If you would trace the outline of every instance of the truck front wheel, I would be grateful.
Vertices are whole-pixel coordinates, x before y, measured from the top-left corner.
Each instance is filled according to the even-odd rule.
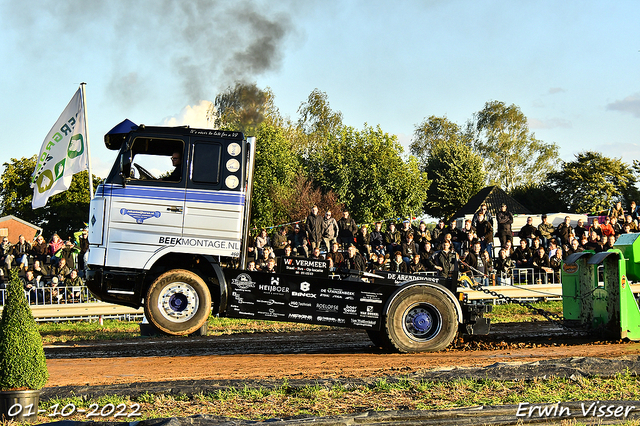
[[[390,304],[385,323],[385,329],[390,342],[399,352],[419,352],[438,351],[447,347],[454,340],[458,327],[458,322],[455,307],[449,298],[439,290],[426,286],[414,286],[400,293]]]
[[[208,319],[211,309],[211,294],[205,282],[196,274],[190,271],[178,269],[166,272],[158,277],[150,286],[145,298],[145,314],[150,322],[162,332],[173,335],[184,335],[193,333],[201,327]]]

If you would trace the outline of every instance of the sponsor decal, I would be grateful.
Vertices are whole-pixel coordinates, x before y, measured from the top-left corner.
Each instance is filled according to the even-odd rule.
[[[250,301],[245,301],[243,297],[238,293],[234,291],[232,294],[236,300],[238,304],[245,304],[252,305],[255,303]]]
[[[313,318],[311,315],[300,314],[294,313],[290,313],[288,316],[289,319],[306,321],[310,321],[314,319]]]
[[[290,289],[288,287],[275,285],[262,284],[258,286],[259,291],[260,290],[269,293],[278,293],[282,294],[286,293],[290,293]]]
[[[569,273],[567,274],[572,274],[578,271],[578,265],[576,264],[563,264],[563,268],[564,272]]]
[[[129,216],[135,219],[136,223],[142,223],[146,220],[153,217],[158,218],[161,216],[161,212],[157,211],[134,210],[124,209],[124,208],[120,210],[120,214],[124,216]]]
[[[260,311],[256,312],[260,315],[264,315],[263,316],[276,318],[279,317],[283,317],[286,315],[283,313],[278,312],[274,309],[270,309],[266,312],[264,311]]]
[[[361,296],[360,301],[366,303],[382,303],[382,298],[381,300],[382,293],[381,293],[362,292]]]
[[[316,319],[317,321],[326,322],[343,324],[345,323],[345,319],[341,318],[337,318],[324,316],[318,316]]]
[[[356,325],[354,326],[372,327],[376,325],[377,321],[373,320],[368,320],[357,318],[351,318],[350,320],[351,324]]]
[[[245,273],[241,273],[234,279],[232,279],[231,284],[237,287],[238,289],[243,290],[247,290],[253,288],[255,288],[255,282],[253,282],[251,276]]]
[[[312,293],[308,293],[292,291],[291,294],[291,295],[296,297],[311,298],[315,299],[317,296],[317,295]]]
[[[320,312],[338,312],[339,310],[339,306],[334,304],[317,303],[316,305],[316,309]]]
[[[268,305],[268,306],[275,305],[284,305],[284,302],[279,302],[272,299],[267,300],[263,300],[258,299],[256,302]]]
[[[355,296],[355,292],[351,291],[349,291],[337,288],[330,288],[326,289],[323,289],[320,291],[325,292],[332,294],[335,294],[345,296]]]
[[[293,308],[308,307],[312,307],[312,304],[307,302],[306,302],[293,301],[289,302],[289,307]]]
[[[240,243],[238,242],[222,240],[216,240],[197,238],[169,237],[161,237],[159,239],[159,244],[177,246],[199,247],[208,248],[237,251],[240,247]]]
[[[369,306],[366,307],[366,311],[360,311],[360,317],[373,318],[378,318],[379,316],[379,314],[374,310],[374,306],[369,305]]]
[[[350,315],[357,315],[358,309],[357,311],[357,306],[351,305],[346,305],[343,309],[343,314]]]
[[[255,316],[255,313],[251,312],[238,311],[240,312],[237,312],[241,315],[250,316]]]

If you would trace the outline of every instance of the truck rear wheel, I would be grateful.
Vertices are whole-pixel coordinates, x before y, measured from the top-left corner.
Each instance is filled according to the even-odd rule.
[[[211,294],[205,282],[196,274],[190,271],[178,269],[166,272],[158,277],[149,288],[145,300],[145,314],[150,322],[162,332],[173,335],[184,335],[193,333],[201,327],[208,319],[211,309]]]
[[[385,328],[390,343],[400,352],[417,352],[438,351],[447,347],[454,339],[458,329],[458,321],[455,307],[450,299],[442,292],[432,287],[424,286],[414,286],[400,293],[391,303],[386,317]]]

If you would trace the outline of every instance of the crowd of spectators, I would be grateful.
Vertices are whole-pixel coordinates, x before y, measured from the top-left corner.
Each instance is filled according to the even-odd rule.
[[[304,221],[294,224],[291,228],[281,227],[271,236],[263,228],[250,251],[254,257],[248,268],[253,270],[274,271],[277,256],[293,256],[327,260],[330,269],[353,269],[375,273],[381,270],[406,273],[430,273],[448,277],[456,267],[482,284],[529,283],[560,282],[560,270],[562,263],[570,254],[586,250],[605,251],[612,247],[619,235],[638,231],[638,211],[634,201],[626,213],[618,202],[601,224],[597,217],[587,224],[582,218],[573,227],[569,215],[557,227],[549,222],[546,214],[542,215],[539,223],[534,223],[534,217],[527,217],[527,223],[520,229],[512,229],[514,216],[503,203],[494,220],[485,204],[459,228],[456,219],[447,224],[441,219],[431,231],[423,221],[416,225],[407,218],[399,224],[376,222],[370,232],[366,224],[358,227],[346,210],[337,221],[330,210],[321,215],[316,205]],[[499,247],[494,248],[494,238],[499,239]]]
[[[51,239],[48,243],[43,236],[39,234],[31,243],[22,235],[18,236],[18,241],[12,244],[6,236],[2,238],[0,246],[0,289],[5,288],[9,269],[18,268],[25,292],[31,303],[60,303],[81,301],[81,288],[84,284],[82,277],[84,268],[85,256],[89,248],[88,239],[88,230],[84,229],[63,241],[57,233],[53,234]]]

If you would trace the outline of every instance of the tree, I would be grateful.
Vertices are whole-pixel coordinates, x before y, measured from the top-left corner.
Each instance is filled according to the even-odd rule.
[[[383,132],[379,126],[375,128],[366,125],[362,132],[350,127],[343,126],[335,137],[331,137],[307,162],[310,173],[325,192],[333,189],[357,222],[368,223],[376,220],[420,213],[426,196],[426,190],[429,184],[425,174],[420,171],[415,157],[410,157],[406,162],[402,156],[403,150],[396,137]]]
[[[293,184],[297,175],[301,173],[301,166],[298,156],[293,152],[290,140],[286,138],[283,129],[263,122],[258,131],[257,138],[253,193],[252,194],[252,224],[256,227],[267,227],[288,221],[287,213],[282,204],[277,201],[295,196],[293,192]]]
[[[302,103],[298,109],[300,116],[298,120],[298,127],[302,135],[299,148],[305,156],[311,155],[328,141],[330,137],[335,137],[342,126],[342,114],[340,111],[334,112],[330,107],[327,94],[315,88],[308,97],[307,101]]]
[[[46,206],[33,210],[31,205],[33,193],[33,189],[29,186],[31,176],[36,165],[36,156],[28,158],[12,159],[8,163],[4,163],[4,170],[1,176],[2,184],[0,188],[0,215],[13,215],[43,228],[44,234],[48,236],[55,232],[59,233],[62,238],[66,238],[83,227],[88,220],[90,195],[89,197],[88,172],[84,171],[73,176],[71,185],[67,191],[50,197]],[[93,175],[94,189],[100,184],[101,179]]]
[[[426,200],[424,204],[424,211],[431,216],[440,218],[449,219],[483,187],[485,176],[482,167],[482,159],[465,144],[459,142],[437,144],[432,147],[430,155],[427,159],[423,169],[431,183],[428,189]]]
[[[470,143],[457,124],[450,121],[445,117],[431,116],[416,126],[410,148],[411,153],[418,158],[421,164],[425,164],[435,148],[444,144],[456,144],[460,141],[463,141],[471,147]]]
[[[467,123],[467,132],[472,140],[474,149],[484,160],[488,183],[499,185],[507,192],[520,185],[532,184],[543,182],[547,174],[555,170],[555,166],[559,161],[557,144],[548,144],[536,139],[534,133],[529,131],[526,117],[515,104],[508,106],[503,102],[497,101],[486,102],[483,109],[474,115],[473,119]]]
[[[273,102],[274,96],[270,89],[263,90],[258,88],[255,83],[249,84],[236,81],[235,87],[228,87],[226,91],[217,95],[212,107],[207,114],[208,118],[212,120],[215,128],[239,131],[249,135],[256,135],[261,123],[266,120],[272,123],[279,123],[281,119],[279,113]]]
[[[604,157],[600,152],[586,151],[576,155],[576,160],[563,163],[560,171],[549,174],[548,179],[549,185],[560,195],[560,199],[566,204],[571,212],[586,213],[605,211],[611,208],[617,201],[626,202],[637,199],[638,191],[636,187],[637,177],[633,167],[625,163],[620,159]]]

